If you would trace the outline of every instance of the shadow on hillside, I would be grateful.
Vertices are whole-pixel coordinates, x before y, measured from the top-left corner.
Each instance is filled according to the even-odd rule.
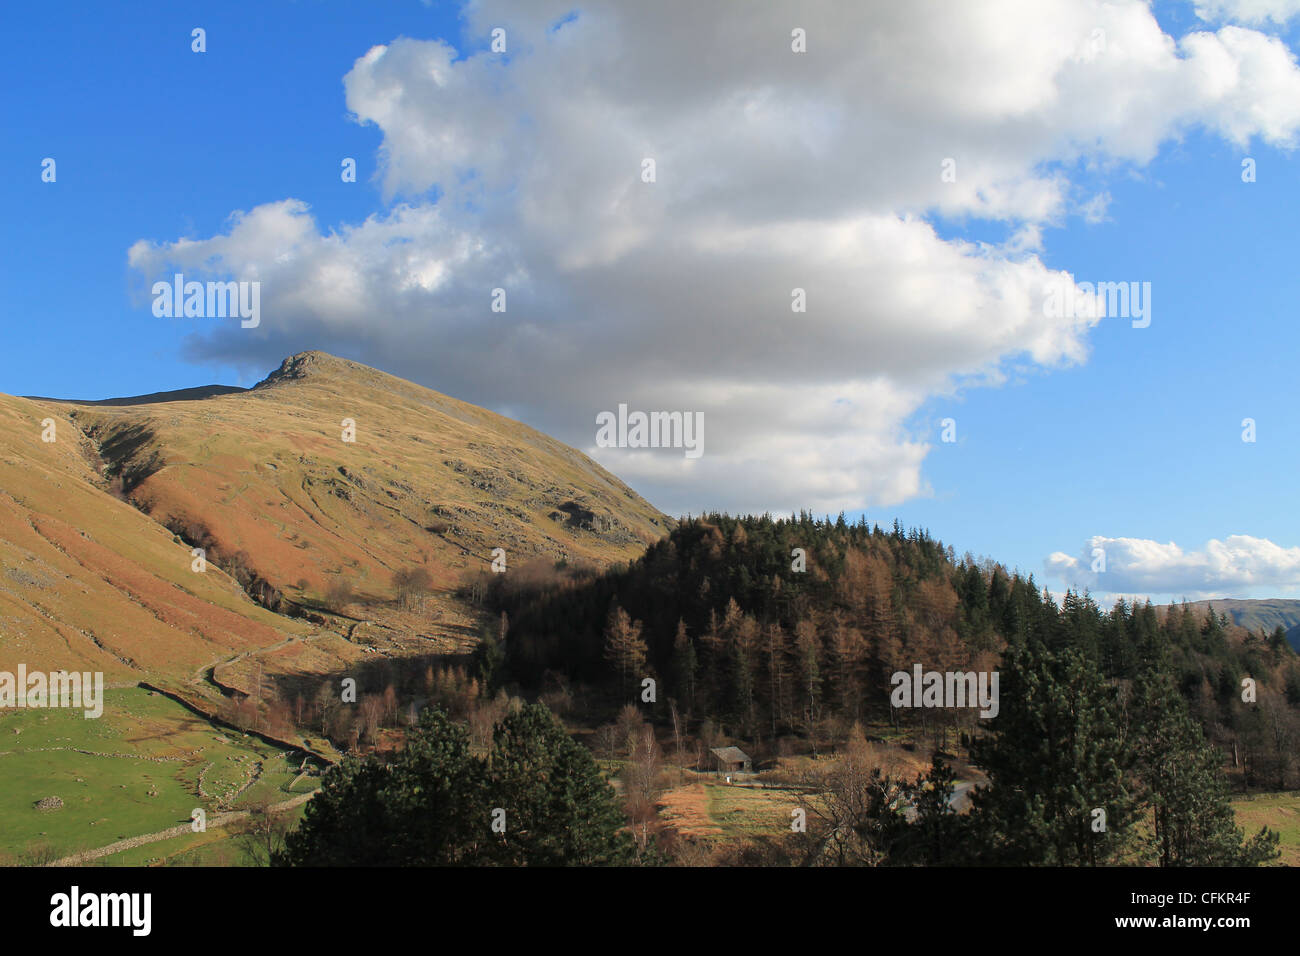
[[[87,434],[98,444],[98,453],[105,466],[104,474],[113,484],[114,490],[122,496],[128,495],[145,480],[165,466],[165,461],[156,448],[146,452],[156,442],[156,432],[146,423],[125,423],[88,429]]]

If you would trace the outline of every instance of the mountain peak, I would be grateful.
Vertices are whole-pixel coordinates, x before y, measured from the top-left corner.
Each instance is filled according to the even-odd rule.
[[[309,350],[294,354],[284,359],[280,366],[254,387],[258,388],[267,387],[284,382],[304,379],[323,374],[335,374],[347,371],[373,371],[369,367],[340,358],[320,350]]]

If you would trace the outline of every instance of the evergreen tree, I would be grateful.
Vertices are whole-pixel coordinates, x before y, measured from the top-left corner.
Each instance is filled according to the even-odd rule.
[[[729,635],[729,647],[731,663],[731,683],[733,699],[733,711],[740,720],[747,734],[752,737],[756,729],[757,654],[759,638],[758,626],[752,618],[742,615]]]
[[[1214,865],[1256,865],[1276,859],[1279,835],[1264,828],[1246,842],[1235,822],[1218,751],[1205,743],[1200,729],[1190,718],[1186,704],[1167,673],[1153,668],[1144,671],[1133,683],[1131,709],[1134,726],[1133,742],[1143,802],[1150,807],[1152,818],[1151,834],[1142,841],[1160,866]]]
[[[967,818],[957,812],[953,805],[956,775],[940,753],[935,752],[929,773],[918,777],[910,795],[913,816],[905,846],[896,851],[890,862],[927,866],[960,865],[970,861],[967,834]]]
[[[492,833],[487,856],[502,865],[614,865],[635,862],[633,842],[624,829],[626,822],[613,789],[603,778],[590,752],[573,740],[543,704],[525,704],[498,725],[488,766],[488,799],[476,815],[485,830],[489,825],[490,811],[504,810],[505,833]]]
[[[437,866],[475,862],[487,830],[467,826],[467,821],[480,814],[484,801],[485,769],[482,761],[470,753],[467,732],[439,709],[428,708],[408,735],[407,744],[388,767],[372,756],[362,760],[350,756],[327,772],[320,790],[308,804],[301,824],[286,837],[284,852],[273,862],[295,866]]]
[[[506,638],[509,628],[509,619],[506,612],[502,611],[495,629],[485,628],[481,630],[480,641],[474,650],[473,657],[474,667],[485,687],[490,687],[501,669],[506,657]]]
[[[774,739],[777,733],[778,722],[784,723],[788,720],[789,670],[790,641],[787,633],[777,621],[771,621],[765,629],[766,649],[767,654],[766,663],[769,685],[769,698],[772,735]]]
[[[818,704],[821,694],[820,645],[815,626],[811,621],[800,621],[796,628],[796,643],[797,661],[802,695],[804,720],[815,750],[816,738],[815,730]]]
[[[1000,674],[1000,710],[990,736],[977,740],[972,750],[975,761],[988,773],[990,785],[974,792],[972,825],[983,844],[985,862],[1018,865],[1094,865],[1119,861],[1128,845],[1136,809],[1125,780],[1126,754],[1115,687],[1106,684],[1094,664],[1072,647],[1054,652],[1035,636],[1022,647],[1009,647]],[[1105,830],[1094,830],[1097,809],[1104,811]]]
[[[387,765],[373,754],[364,759],[349,758],[327,772],[322,788],[307,806],[301,825],[287,836],[285,850],[273,859],[278,866],[617,865],[636,861],[616,794],[601,775],[590,753],[566,733],[542,704],[524,705],[496,727],[493,748],[486,762],[470,753],[467,731],[436,708],[427,709],[408,735],[406,745]],[[504,823],[504,833],[492,830],[496,819]]]

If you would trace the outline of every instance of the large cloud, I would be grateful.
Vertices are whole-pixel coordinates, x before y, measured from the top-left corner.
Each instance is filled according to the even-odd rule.
[[[1169,595],[1193,600],[1253,591],[1290,592],[1300,586],[1300,547],[1285,548],[1265,539],[1239,534],[1208,542],[1199,550],[1184,550],[1177,545],[1142,539],[1095,536],[1089,539],[1076,557],[1062,552],[1053,553],[1046,561],[1047,571],[1079,590],[1085,588],[1104,594]]]
[[[381,186],[390,205],[362,223],[325,228],[295,199],[241,213],[225,234],[197,241],[135,244],[130,264],[151,280],[174,266],[262,280],[262,324],[258,329],[212,328],[192,343],[191,356],[263,367],[302,347],[335,349],[524,419],[590,451],[667,510],[844,509],[892,504],[925,491],[920,469],[932,435],[907,428],[923,401],[966,384],[995,382],[1019,363],[1047,368],[1084,361],[1092,319],[1044,314],[1045,289],[1070,277],[1046,269],[1036,256],[1039,228],[1074,215],[1096,220],[1106,202],[1070,182],[1077,163],[1147,163],[1166,139],[1199,124],[1242,146],[1254,137],[1289,147],[1300,124],[1300,70],[1281,41],[1234,25],[1176,40],[1162,33],[1145,4],[1054,0],[990,3],[589,3],[489,0],[466,8],[468,33],[481,40],[504,27],[509,50],[461,56],[444,42],[399,39],[361,55],[345,78],[348,109],[383,132]],[[595,414],[618,407],[704,412],[705,456],[692,462],[678,452],[595,449]],[[927,219],[936,213],[1005,223],[1008,240],[991,246],[943,238]],[[490,312],[491,289],[507,290],[507,312]],[[807,53],[791,52],[793,28],[807,31]],[[806,289],[807,312],[791,312],[793,288]],[[641,181],[642,159],[656,160],[656,182]],[[956,182],[940,177],[944,160],[955,161]]]

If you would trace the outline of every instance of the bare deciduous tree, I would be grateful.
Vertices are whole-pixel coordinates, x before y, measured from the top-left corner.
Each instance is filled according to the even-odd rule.
[[[879,865],[888,855],[890,844],[903,831],[910,790],[896,756],[867,743],[859,725],[853,724],[843,755],[827,767],[808,770],[800,776],[802,792],[798,802],[807,815],[807,830],[803,837],[803,865]]]
[[[616,606],[610,613],[605,632],[605,657],[619,673],[622,692],[626,695],[633,679],[644,670],[647,656],[647,646],[641,636],[642,622],[632,620],[624,610]]]
[[[409,568],[397,570],[393,577],[393,587],[402,608],[406,610],[413,610],[419,607],[424,596],[432,589],[433,581],[429,572],[423,565],[415,565]]]
[[[377,694],[368,694],[363,696],[360,705],[360,716],[364,737],[371,745],[377,741],[379,728],[385,711],[385,705],[384,698]]]
[[[648,724],[643,724],[638,732],[633,735],[629,762],[623,774],[628,811],[633,824],[633,834],[641,850],[645,849],[649,842],[651,831],[658,818],[655,800],[662,788],[662,754],[652,727]]]

